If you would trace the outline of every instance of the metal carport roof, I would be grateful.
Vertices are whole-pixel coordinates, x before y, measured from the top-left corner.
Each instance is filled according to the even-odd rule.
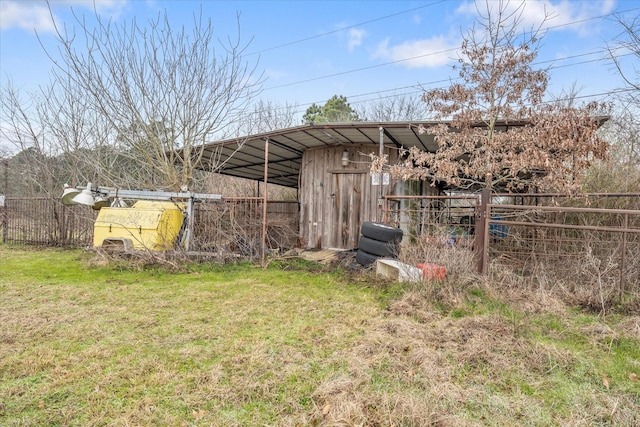
[[[383,144],[402,148],[416,147],[432,152],[437,151],[437,144],[430,133],[420,133],[419,129],[447,123],[443,121],[409,121],[395,122],[359,122],[310,124],[215,142],[199,147],[204,150],[200,166],[201,170],[215,170],[222,174],[260,181],[264,180],[265,149],[265,141],[269,139],[268,174],[268,182],[288,187],[298,188],[303,151],[311,148],[334,145],[365,144],[379,146],[381,128],[383,133]],[[500,121],[495,125],[498,129],[506,131],[511,127],[521,127],[528,123],[521,121]],[[609,116],[597,116],[600,126],[608,120]],[[476,125],[482,127],[483,122]]]
[[[379,146],[380,140],[380,129],[382,129],[384,144],[407,148],[416,146],[424,150],[435,151],[437,147],[432,135],[419,132],[419,126],[429,127],[441,122],[422,121],[418,122],[359,122],[311,124],[214,142],[201,147],[204,151],[201,169],[209,169],[204,165],[220,166],[218,173],[255,180],[264,180],[265,140],[269,140],[268,163],[268,183],[297,188],[302,160],[302,153],[310,148],[334,145],[367,144]]]

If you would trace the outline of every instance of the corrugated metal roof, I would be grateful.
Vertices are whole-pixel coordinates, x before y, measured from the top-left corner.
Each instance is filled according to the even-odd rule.
[[[201,169],[210,170],[207,164],[220,166],[218,173],[255,180],[264,180],[265,140],[269,139],[268,174],[268,183],[298,188],[298,178],[301,166],[302,154],[307,149],[324,146],[358,144],[370,144],[377,147],[380,141],[380,128],[383,128],[383,144],[407,148],[415,146],[425,150],[433,151],[437,148],[432,136],[425,133],[419,134],[418,125],[433,126],[439,122],[362,122],[311,124],[248,136],[224,140],[205,145]]]
[[[332,145],[369,144],[378,146],[380,141],[380,129],[383,128],[384,144],[402,148],[416,147],[433,152],[437,151],[437,146],[432,135],[418,132],[420,127],[430,127],[447,122],[435,121],[414,121],[410,122],[358,122],[311,124],[253,135],[219,141],[205,145],[201,169],[206,170],[216,170],[222,174],[262,181],[264,180],[265,140],[269,139],[268,174],[268,183],[297,188],[303,151],[311,148]],[[500,130],[526,125],[526,122],[500,122],[496,124]],[[608,120],[608,116],[597,117],[600,126]]]

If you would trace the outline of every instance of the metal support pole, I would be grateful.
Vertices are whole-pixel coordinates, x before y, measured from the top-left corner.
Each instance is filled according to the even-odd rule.
[[[5,197],[5,199],[8,195],[8,178],[9,172],[8,174],[9,168],[9,163],[8,159],[5,158],[3,162],[4,168],[4,184],[3,193]]]
[[[185,244],[184,247],[186,252],[189,252],[191,248],[191,242],[193,233],[195,208],[194,207],[194,199],[189,197],[187,208],[187,223],[185,241],[184,239]]]
[[[4,187],[3,192],[4,196],[3,219],[2,218],[3,224],[3,242],[6,243],[8,239],[8,209],[7,205],[8,191],[8,176],[9,164],[8,159],[4,159]]]
[[[628,214],[625,214],[624,217],[623,230],[622,239],[621,260],[620,265],[619,288],[619,298],[621,302],[624,296],[625,288],[625,268],[627,240],[627,234],[626,230],[628,229]]]
[[[269,138],[265,138],[265,153],[264,176],[263,201],[262,224],[262,243],[261,262],[263,267],[265,266],[266,258],[267,229],[267,217],[268,185],[268,160]]]
[[[377,201],[376,220],[378,222],[382,220],[382,216],[380,211],[382,210],[382,203],[384,191],[383,184],[384,175],[383,168],[382,164],[380,168],[379,179],[379,197]],[[384,153],[384,128],[379,126],[379,156],[382,161]]]

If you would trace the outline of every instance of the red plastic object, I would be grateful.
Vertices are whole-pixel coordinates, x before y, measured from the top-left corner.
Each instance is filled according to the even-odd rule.
[[[429,263],[420,263],[416,266],[423,271],[423,278],[431,280],[441,280],[445,278],[446,274],[446,268],[440,265]]]

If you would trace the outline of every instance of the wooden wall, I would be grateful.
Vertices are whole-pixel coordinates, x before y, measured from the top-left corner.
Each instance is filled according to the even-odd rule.
[[[371,159],[369,153],[379,154],[379,146],[374,144],[343,145],[310,149],[303,153],[300,177],[300,235],[304,248],[325,248],[352,249],[357,247],[362,221],[382,221],[382,209],[377,205],[380,195],[380,186],[372,184],[372,177],[369,171]],[[384,150],[391,164],[397,162],[398,150],[392,146],[385,146]],[[394,194],[396,181],[390,179],[390,185],[383,186],[384,195]],[[342,166],[341,161],[344,150],[348,150],[350,162],[348,166]]]

